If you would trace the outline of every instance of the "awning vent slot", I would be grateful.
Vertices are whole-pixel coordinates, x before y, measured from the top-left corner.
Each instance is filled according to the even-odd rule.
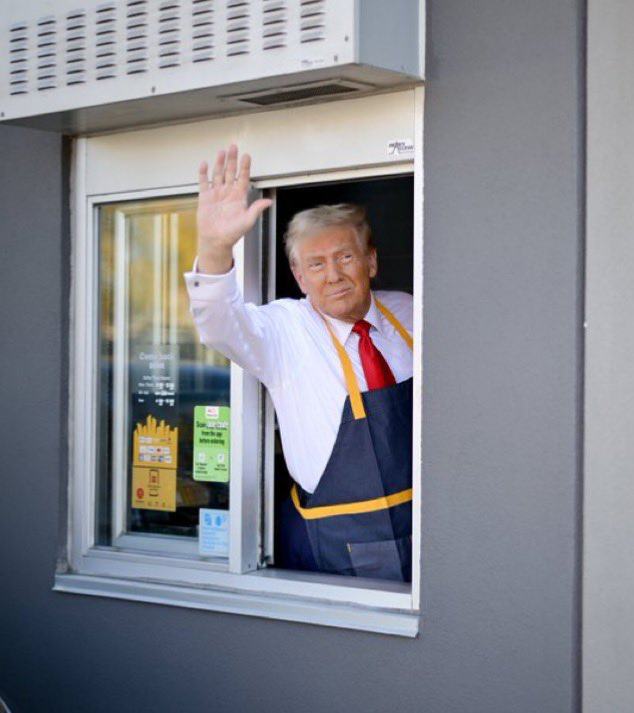
[[[300,42],[305,43],[324,40],[326,36],[326,0],[301,0],[300,7]]]
[[[196,63],[212,60],[214,56],[214,12],[212,0],[192,0],[192,61]]]
[[[250,54],[250,2],[246,0],[227,0],[226,31],[226,52],[227,56],[233,56]]]
[[[65,58],[66,84],[69,85],[84,84],[86,81],[86,13],[82,10],[78,10],[67,13],[66,18],[66,54]]]
[[[283,0],[263,0],[262,13],[262,46],[264,50],[280,48],[287,46],[288,24],[288,14],[287,3]]]
[[[115,78],[117,74],[117,60],[116,27],[117,17],[116,6],[114,1],[97,6],[95,16],[95,58],[96,80]]]
[[[126,47],[126,71],[129,75],[148,72],[148,19],[147,0],[127,0],[126,7],[126,23],[125,27]]]
[[[179,66],[181,63],[181,8],[178,0],[164,0],[159,5],[158,28],[158,47],[159,69]]]
[[[57,25],[55,16],[47,16],[39,20],[37,24],[37,87],[38,91],[55,89],[57,85]]]
[[[339,80],[301,85],[297,85],[293,87],[232,96],[230,98],[250,104],[261,106],[292,103],[324,96],[334,96],[354,93],[373,88],[369,85],[345,80]]]
[[[28,24],[24,21],[11,26],[9,34],[9,87],[10,95],[28,94],[28,71],[29,63],[28,34]]]

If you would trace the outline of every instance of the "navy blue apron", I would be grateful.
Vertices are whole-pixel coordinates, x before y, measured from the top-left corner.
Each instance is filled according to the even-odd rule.
[[[329,459],[315,491],[311,494],[294,484],[290,498],[282,505],[281,520],[282,566],[287,568],[411,582],[412,482],[412,378],[397,384],[360,393],[348,355],[326,322],[341,361],[348,389],[338,433]],[[412,348],[411,337],[386,307],[376,299],[378,307]]]

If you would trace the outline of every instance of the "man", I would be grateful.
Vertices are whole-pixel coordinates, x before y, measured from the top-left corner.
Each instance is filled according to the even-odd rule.
[[[270,392],[278,418],[285,458],[295,485],[281,512],[282,567],[408,581],[411,577],[411,536],[412,296],[399,292],[371,292],[370,281],[378,272],[378,258],[362,208],[350,205],[322,206],[297,214],[289,224],[285,245],[294,277],[306,297],[300,300],[282,299],[260,307],[242,302],[233,267],[232,248],[273,201],[262,198],[247,206],[251,157],[244,153],[238,169],[238,148],[234,144],[217,154],[210,181],[206,161],[199,166],[198,255],[193,272],[186,274],[192,314],[202,342],[218,350],[260,379]]]

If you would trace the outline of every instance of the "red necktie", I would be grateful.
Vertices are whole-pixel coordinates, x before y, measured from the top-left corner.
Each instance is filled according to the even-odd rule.
[[[352,331],[359,335],[359,351],[364,372],[369,390],[380,388],[396,384],[394,376],[388,364],[369,336],[369,331],[371,326],[366,320],[359,320],[354,325]]]

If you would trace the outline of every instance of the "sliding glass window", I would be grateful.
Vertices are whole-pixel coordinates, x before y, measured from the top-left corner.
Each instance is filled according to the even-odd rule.
[[[98,424],[95,544],[199,556],[198,540],[201,508],[219,521],[216,541],[207,552],[210,556],[228,556],[229,458],[230,363],[222,354],[201,345],[189,314],[189,302],[183,273],[191,269],[196,249],[196,197],[176,197],[103,204],[96,208],[99,245]]]

